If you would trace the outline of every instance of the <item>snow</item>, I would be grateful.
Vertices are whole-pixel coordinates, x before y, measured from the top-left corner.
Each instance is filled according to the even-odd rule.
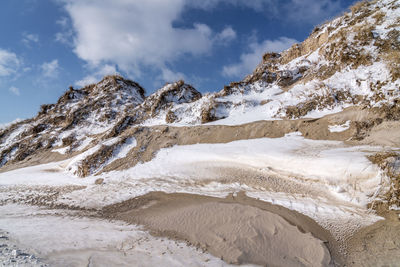
[[[0,130],[7,128],[13,124],[17,123],[23,120],[18,118],[10,122],[6,123],[0,123]]]
[[[174,147],[160,150],[154,159],[124,171],[114,171],[98,176],[92,176],[82,179],[75,177],[71,171],[78,161],[98,149],[99,145],[69,160],[19,169],[0,174],[0,186],[15,185],[46,185],[50,186],[81,185],[88,188],[63,195],[62,203],[95,208],[125,200],[152,191],[184,192],[200,193],[223,196],[233,191],[255,189],[253,185],[240,177],[236,177],[231,182],[221,183],[220,179],[227,175],[224,171],[229,168],[247,170],[268,177],[277,177],[281,184],[280,190],[286,191],[289,195],[295,192],[301,195],[303,189],[293,190],[294,182],[302,185],[306,188],[318,188],[318,197],[327,197],[346,206],[363,209],[381,187],[385,185],[385,178],[378,167],[369,162],[365,156],[380,150],[380,147],[349,147],[341,142],[306,140],[298,133],[279,138],[266,138],[237,141],[225,144],[200,144]],[[136,144],[136,140],[131,139],[116,150],[111,161],[124,157]],[[93,185],[96,178],[104,178],[105,184],[101,186]],[[268,185],[262,185],[262,191],[267,190]],[[115,139],[107,143],[116,143]],[[211,182],[201,182],[206,180]]]
[[[121,143],[120,136],[96,143],[96,135],[109,131],[121,117],[114,117],[112,121],[102,120],[105,113],[125,114],[126,103],[140,105],[144,100],[137,89],[118,80],[120,87],[116,93],[107,79],[93,88],[94,97],[85,99],[88,103],[81,103],[86,96],[79,94],[62,108],[61,113],[76,111],[93,100],[106,103],[83,119],[81,123],[65,131],[56,127],[45,130],[42,134],[49,134],[58,138],[51,151],[63,154],[71,151],[81,153],[67,160],[0,173],[0,203],[8,203],[14,199],[24,199],[36,195],[45,195],[41,190],[46,187],[83,186],[81,189],[61,193],[55,201],[59,204],[97,209],[154,191],[190,193],[221,197],[244,190],[248,196],[283,206],[309,216],[334,233],[343,232],[350,233],[361,227],[382,219],[366,208],[367,204],[380,197],[388,185],[388,179],[377,166],[373,164],[365,157],[383,149],[379,147],[361,146],[351,147],[341,142],[306,140],[298,133],[293,133],[280,138],[265,138],[239,141],[223,144],[197,144],[161,149],[151,161],[139,164],[125,171],[114,171],[81,179],[76,177],[80,164],[89,156],[99,151],[102,146],[113,146],[113,155],[106,162],[97,168],[97,174],[105,166],[125,157],[138,144],[133,136]],[[186,86],[176,95],[168,92],[175,84],[168,84],[150,97],[156,98],[165,93],[165,100],[174,104],[141,124],[147,126],[166,124],[167,110],[172,110],[178,119],[172,126],[188,126],[201,124],[202,111],[214,105],[213,115],[220,119],[207,125],[238,125],[263,120],[278,120],[285,117],[285,109],[315,99],[333,98],[333,103],[313,109],[303,118],[318,118],[335,113],[354,105],[351,99],[340,102],[333,96],[339,92],[355,97],[362,96],[368,99],[371,107],[378,107],[386,102],[391,102],[400,97],[400,80],[392,81],[390,71],[383,60],[376,60],[373,64],[356,68],[346,67],[324,80],[313,79],[294,84],[290,89],[260,81],[236,87],[237,92],[226,96],[206,95],[193,103],[184,103],[193,97],[193,91]],[[126,265],[128,260],[138,264],[144,262],[150,265],[213,266],[226,264],[221,261],[180,243],[169,241],[162,242],[135,226],[130,226],[117,222],[108,222],[97,219],[79,218],[72,214],[62,217],[45,210],[7,204],[0,207],[0,228],[9,231],[13,237],[29,248],[34,248],[51,263],[68,265],[90,261],[105,264],[117,260]],[[302,76],[299,68],[309,68],[316,73],[321,67],[333,64],[319,55],[322,47],[277,68],[295,79]],[[397,4],[392,0],[384,0],[375,4],[385,15],[382,25],[376,25],[373,34],[375,38],[387,38],[390,29],[400,30],[400,26],[389,27],[399,22],[400,8],[389,8],[389,4]],[[0,151],[9,148],[19,140],[22,133],[35,125],[25,124],[18,126],[1,140]],[[335,29],[329,36],[350,25],[340,18],[324,26],[321,32],[326,32],[329,25]],[[330,133],[339,133],[348,130],[351,124],[350,119],[340,124],[327,126]],[[380,55],[376,47],[365,45],[362,51],[377,59]],[[77,140],[75,146],[62,147],[62,139],[71,136]],[[382,100],[376,101],[373,85],[380,81],[379,91],[386,97]],[[0,167],[14,157],[18,150],[14,148],[0,161]],[[347,35],[348,43],[356,42],[354,33]],[[105,179],[102,185],[93,184],[98,177]],[[116,256],[125,252],[126,258]]]
[[[346,147],[339,142],[319,141],[308,140],[296,135],[288,135],[282,138],[273,139],[267,138],[237,141],[226,144],[201,144],[186,146],[178,146],[161,150],[152,161],[138,165],[125,172],[131,176],[143,178],[166,177],[194,178],[207,177],[211,175],[207,167],[217,166],[219,162],[231,166],[240,166],[261,169],[267,173],[270,167],[277,173],[285,173],[298,179],[306,179],[330,187],[342,186],[346,190],[338,196],[360,206],[367,204],[369,195],[374,193],[379,186],[381,181],[380,169],[371,164],[362,151],[368,149],[367,147]],[[358,189],[351,188],[353,182],[357,182]]]
[[[121,159],[126,157],[130,150],[137,146],[137,142],[135,138],[132,137],[127,139],[126,138],[125,142],[114,151],[113,156],[109,161],[110,163],[118,159]]]
[[[28,125],[21,125],[19,126],[9,134],[7,138],[0,144],[0,149],[5,148],[13,144],[20,134],[24,132],[27,128],[28,130]]]
[[[396,1],[391,0],[391,1],[385,0],[387,1],[382,1],[382,5],[381,5],[379,10],[384,13],[385,17],[382,19],[383,23],[379,25],[376,25],[375,29],[374,30],[374,34],[378,36],[383,39],[387,38],[387,34],[392,30],[396,30],[399,31],[400,29],[400,25],[398,25],[398,18],[399,20],[400,14],[400,8],[387,8],[390,3],[396,4]],[[393,25],[397,25],[396,27],[390,27]],[[380,3],[377,4],[380,5]]]
[[[363,96],[374,107],[378,107],[383,103],[390,103],[400,96],[398,88],[400,80],[388,83],[384,81],[391,81],[391,74],[377,47],[371,43],[359,46],[350,25],[342,17],[322,26],[320,34],[328,31],[328,27],[334,28],[329,34],[332,38],[339,30],[348,31],[347,39],[348,45],[362,54],[368,55],[373,58],[373,64],[354,68],[350,65],[342,66],[341,70],[324,80],[316,78],[297,83],[293,86],[288,88],[281,88],[276,82],[271,84],[259,81],[246,85],[242,84],[232,88],[238,92],[231,95],[215,98],[209,95],[195,102],[175,105],[172,110],[178,118],[176,122],[170,125],[177,126],[188,126],[201,123],[202,110],[207,108],[215,100],[216,105],[214,109],[215,117],[220,119],[209,124],[216,125],[238,125],[263,120],[273,120],[285,118],[285,109],[290,106],[294,106],[315,99],[334,98],[337,91],[349,96],[347,100],[337,101],[326,106],[320,106],[306,114],[303,118],[319,118],[329,114],[340,112],[347,107],[356,105],[351,98]],[[364,20],[371,21],[376,28],[373,33],[375,37],[385,39],[391,30],[400,30],[399,22],[400,10],[398,4],[395,9],[396,1],[388,1],[384,0],[373,4],[369,9],[378,10]],[[322,67],[337,65],[338,62],[326,60],[320,53],[329,43],[322,45],[310,53],[294,59],[286,64],[276,66],[281,73],[285,73],[294,79],[301,77],[300,68],[309,69],[308,74],[320,72]],[[165,118],[166,112],[162,112],[159,116],[148,120],[143,125],[154,125],[167,124]],[[373,18],[377,11],[385,13],[385,17],[382,24],[378,25]],[[376,88],[371,88],[371,85],[377,85],[380,81],[379,90],[386,98],[376,102]],[[364,22],[360,22],[353,27],[361,27]]]
[[[119,202],[154,191],[161,191],[169,193],[177,192],[207,195],[217,197],[225,197],[230,193],[245,191],[247,195],[287,207],[309,216],[328,229],[341,233],[336,227],[342,227],[344,231],[350,232],[379,220],[379,217],[367,210],[366,204],[380,197],[379,193],[384,191],[388,184],[387,178],[382,174],[380,169],[369,161],[366,156],[378,151],[382,148],[365,146],[351,147],[339,142],[306,140],[298,132],[275,139],[267,138],[237,141],[225,144],[198,144],[161,149],[153,160],[124,171],[113,171],[99,176],[105,180],[101,186],[90,184],[84,189],[64,194],[57,202],[61,204],[97,209],[107,205]]]
[[[6,172],[0,173],[0,186],[21,185],[30,185],[34,186],[41,185],[53,186],[66,185],[86,185],[94,182],[95,178],[91,177],[84,179],[78,179],[69,173],[65,171],[65,169],[68,163],[68,159],[64,161],[56,162],[23,168],[18,169]]]
[[[294,106],[312,99],[318,96],[323,97],[331,97],[335,91],[349,93],[353,96],[364,96],[371,99],[371,106],[379,106],[384,100],[389,102],[399,96],[399,92],[396,89],[400,81],[387,84],[381,87],[382,93],[386,95],[386,99],[379,102],[374,102],[373,98],[374,92],[369,84],[374,84],[378,81],[390,80],[390,73],[384,62],[375,62],[369,66],[362,65],[355,69],[347,68],[337,72],[333,75],[324,81],[312,80],[304,84],[300,83],[293,86],[289,91],[285,91],[279,86],[275,84],[269,84],[262,82],[257,82],[247,85],[243,93],[235,93],[231,95],[215,98],[217,105],[215,109],[215,117],[222,118],[208,124],[212,125],[238,125],[263,120],[275,120],[280,119],[286,115],[281,111],[290,106]],[[172,109],[178,118],[178,122],[170,124],[174,126],[188,126],[201,123],[201,115],[202,109],[212,101],[210,96],[206,96],[201,99],[192,103],[176,104]],[[320,118],[327,115],[337,113],[354,104],[350,101],[344,101],[331,106],[313,109],[303,118]],[[291,68],[290,72],[294,73],[298,72],[299,64],[316,64],[311,62],[317,62],[321,65],[325,64],[318,54],[318,50],[309,55],[301,57],[281,67],[283,69]],[[143,125],[147,126],[167,124],[165,120],[166,112],[161,112],[159,115],[144,122]]]
[[[339,125],[332,125],[328,126],[328,128],[331,133],[336,132],[342,132],[347,130],[351,127],[350,126],[351,121],[349,120],[347,121],[343,124]]]
[[[104,141],[91,148],[80,154],[69,160],[69,162],[66,168],[69,172],[75,175],[79,174],[78,173],[78,169],[81,163],[89,156],[95,153],[103,146],[112,146],[120,141],[119,137],[115,137]]]
[[[130,225],[117,221],[108,221],[100,219],[83,217],[73,212],[65,216],[65,211],[38,209],[34,207],[15,205],[0,206],[0,229],[4,229],[15,242],[26,250],[32,250],[44,262],[52,266],[164,266],[232,266],[213,256],[184,243],[151,236],[149,233],[134,225]]]
[[[65,154],[70,150],[70,146],[66,146],[66,147],[55,149],[54,149],[50,152],[56,152],[64,155]]]

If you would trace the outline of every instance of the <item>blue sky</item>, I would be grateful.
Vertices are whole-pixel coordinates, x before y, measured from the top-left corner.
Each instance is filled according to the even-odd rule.
[[[315,26],[331,18],[340,14],[356,1],[349,0],[161,0],[1,0],[0,8],[0,124],[12,121],[17,118],[29,118],[36,114],[41,104],[56,102],[59,96],[71,85],[77,88],[85,84],[98,81],[103,75],[118,73],[140,83],[149,94],[167,82],[183,78],[202,92],[218,91],[231,81],[238,81],[251,72],[261,59],[261,55],[268,51],[283,51],[295,42],[303,41]]]

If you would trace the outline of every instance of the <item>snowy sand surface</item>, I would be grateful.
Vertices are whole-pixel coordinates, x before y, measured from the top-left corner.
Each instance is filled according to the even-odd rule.
[[[77,185],[86,186],[86,188],[61,194],[55,202],[62,204],[97,209],[155,191],[189,193],[223,197],[230,193],[245,191],[247,195],[284,206],[309,216],[328,229],[338,231],[338,236],[344,232],[350,233],[362,226],[371,224],[381,218],[367,211],[366,204],[375,199],[386,185],[386,180],[377,166],[373,165],[365,156],[380,150],[382,148],[369,146],[351,147],[336,141],[317,141],[305,139],[296,132],[280,138],[266,138],[236,141],[224,144],[199,144],[174,147],[160,150],[153,160],[124,171],[115,171],[85,178],[78,178],[69,173],[65,168],[77,159],[75,158],[65,161],[20,169],[0,174],[0,186],[12,186],[41,185],[54,186]],[[12,193],[0,189],[0,200],[6,201],[11,198],[27,192],[17,188]],[[94,181],[99,178],[104,178],[104,184],[95,186]]]
[[[40,260],[53,266],[185,266],[231,266],[220,259],[203,252],[182,242],[173,241],[163,238],[154,237],[136,226],[117,221],[111,222],[104,220],[82,217],[72,212],[68,215],[64,211],[40,209],[29,206],[13,205],[0,206],[0,229],[8,232],[10,240],[24,250],[35,254]]]

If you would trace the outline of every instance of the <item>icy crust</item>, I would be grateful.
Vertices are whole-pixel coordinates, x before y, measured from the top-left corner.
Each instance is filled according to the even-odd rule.
[[[158,153],[156,158],[150,162],[138,165],[122,173],[126,176],[145,178],[163,177],[177,177],[183,179],[187,178],[192,179],[209,177],[216,178],[213,168],[220,166],[236,166],[253,169],[269,175],[277,175],[320,185],[332,195],[336,199],[363,207],[373,199],[384,184],[384,179],[381,175],[381,171],[378,167],[371,164],[362,151],[369,147],[346,147],[339,142],[317,141],[308,140],[296,135],[289,135],[283,138],[269,139],[270,138],[237,141],[226,144],[203,144],[184,146],[177,146],[167,149],[163,149]]]
[[[6,230],[11,240],[26,251],[34,251],[36,255],[40,257],[40,261],[34,256],[24,253],[30,257],[29,262],[24,262],[21,255],[14,264],[21,266],[46,266],[45,264],[52,266],[121,266],[233,266],[220,259],[186,244],[186,243],[174,241],[164,238],[153,237],[147,232],[136,226],[117,221],[110,222],[105,220],[81,217],[73,212],[69,214],[63,211],[39,209],[31,206],[6,205],[0,207],[0,229]],[[15,247],[14,251],[22,251]],[[249,267],[255,265],[243,265]]]

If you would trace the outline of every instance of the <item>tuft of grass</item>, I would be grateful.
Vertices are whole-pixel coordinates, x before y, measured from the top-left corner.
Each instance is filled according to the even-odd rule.
[[[368,45],[372,41],[374,37],[373,34],[373,30],[375,29],[375,25],[367,24],[366,25],[358,26],[353,27],[354,31],[356,34],[354,38],[354,40],[358,41],[358,44],[362,46],[364,46]]]
[[[368,157],[369,160],[374,164],[375,164],[381,168],[390,180],[390,186],[389,191],[385,193],[384,198],[385,201],[378,200],[372,203],[370,203],[369,208],[377,209],[380,208],[386,210],[388,210],[390,206],[395,205],[400,207],[400,174],[398,169],[395,164],[400,160],[400,154],[393,152],[380,152]]]
[[[392,82],[394,82],[399,79],[400,79],[400,51],[398,50],[392,50],[386,55],[386,59],[388,62],[388,67],[389,67],[392,78]]]
[[[353,16],[360,11],[365,7],[368,5],[368,1],[364,0],[362,1],[357,2],[352,6],[350,8],[351,12]]]
[[[372,17],[373,18],[377,21],[376,22],[375,24],[382,24],[386,15],[384,12],[380,11],[376,12]]]

